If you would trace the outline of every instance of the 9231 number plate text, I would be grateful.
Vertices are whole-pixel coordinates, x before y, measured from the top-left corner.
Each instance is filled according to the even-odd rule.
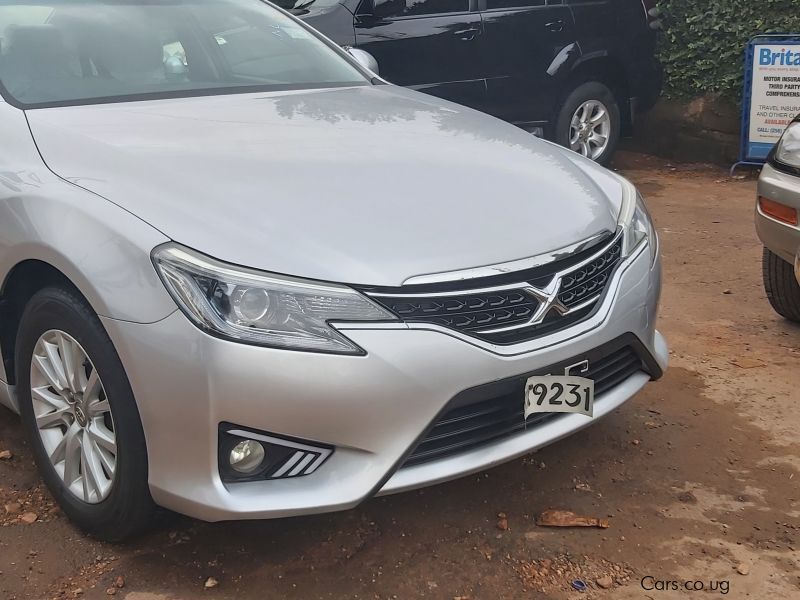
[[[593,413],[594,391],[594,380],[572,376],[535,376],[528,379],[525,387],[524,414],[525,420],[530,415],[536,413],[577,413],[592,417]]]

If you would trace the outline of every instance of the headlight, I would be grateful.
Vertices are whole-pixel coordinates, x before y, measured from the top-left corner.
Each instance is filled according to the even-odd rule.
[[[627,180],[623,180],[623,200],[618,221],[619,226],[623,229],[623,256],[630,256],[643,243],[649,243],[650,265],[654,264],[657,257],[658,249],[657,235],[652,220],[642,197],[634,185]]]
[[[363,350],[330,326],[330,322],[363,321],[397,321],[396,317],[355,291],[343,286],[269,274],[225,264],[175,244],[167,244],[153,251],[153,261],[169,292],[183,311],[194,324],[213,335],[240,342],[287,349],[348,354],[363,354]]]
[[[776,147],[774,158],[779,162],[796,168],[800,168],[800,122],[796,122],[789,125]]]

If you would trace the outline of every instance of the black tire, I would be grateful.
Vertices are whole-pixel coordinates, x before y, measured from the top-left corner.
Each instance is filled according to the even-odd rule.
[[[786,319],[796,322],[800,322],[800,287],[794,274],[793,265],[785,261],[765,247],[763,251],[762,262],[762,271],[764,287],[769,301],[775,311]]]
[[[578,109],[585,103],[592,100],[600,102],[608,109],[608,113],[611,118],[609,140],[606,147],[601,154],[593,159],[600,164],[607,165],[611,159],[618,145],[621,128],[621,121],[619,105],[612,91],[605,85],[597,81],[592,81],[579,84],[567,95],[558,111],[554,127],[554,142],[570,149],[570,132],[572,119]]]
[[[52,287],[37,292],[27,304],[20,321],[16,352],[16,370],[22,422],[30,440],[35,460],[44,481],[65,514],[86,533],[105,541],[119,542],[144,532],[156,517],[156,508],[149,491],[146,443],[138,411],[128,379],[115,349],[96,314],[76,291]],[[70,491],[56,471],[47,455],[35,422],[31,393],[31,362],[37,340],[46,332],[54,329],[65,332],[81,345],[94,365],[103,384],[112,412],[117,451],[113,483],[108,496],[98,504],[86,503]]]

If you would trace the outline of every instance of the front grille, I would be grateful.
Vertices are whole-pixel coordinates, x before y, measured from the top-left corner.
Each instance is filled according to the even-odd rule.
[[[588,317],[604,294],[614,271],[621,261],[622,237],[618,234],[613,240],[541,267],[502,275],[452,283],[454,289],[445,289],[441,283],[429,286],[408,286],[404,288],[362,288],[370,297],[407,323],[424,323],[446,327],[495,344],[508,345],[525,341],[572,326]],[[563,306],[560,311],[552,309],[543,314],[537,312],[543,300],[532,288],[543,290],[553,285],[558,278],[561,284],[554,293]],[[472,289],[463,289],[468,284]]]
[[[602,254],[587,264],[570,272],[562,278],[562,286],[558,297],[566,307],[573,308],[602,293],[613,271],[620,261],[622,246],[621,238]]]
[[[538,372],[468,390],[454,398],[406,461],[403,466],[418,465],[470,450],[514,435],[563,416],[557,413],[535,414],[524,420],[524,389],[527,378],[533,375],[552,374],[563,374],[566,367],[580,362],[585,359],[589,360],[589,372],[581,375],[594,380],[596,401],[601,399],[604,394],[644,368],[641,357],[633,346],[613,343],[591,353]]]
[[[508,330],[490,333],[482,333],[479,337],[484,340],[499,345],[509,345],[526,341],[568,328],[579,323],[584,320],[594,312],[595,304],[591,302],[588,306],[575,308],[573,312],[563,316],[552,311],[543,322],[536,324]]]
[[[403,320],[410,321],[432,323],[467,332],[479,331],[483,329],[508,326],[528,322],[533,317],[539,302],[520,289],[479,294],[414,298],[378,299]]]

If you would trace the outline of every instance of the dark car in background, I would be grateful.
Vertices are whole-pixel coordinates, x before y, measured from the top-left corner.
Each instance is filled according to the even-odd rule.
[[[655,55],[657,21],[653,13],[654,0],[275,0],[276,4],[299,16],[337,43],[365,50],[377,59],[381,75],[389,81],[487,112],[577,151],[597,161],[607,163],[621,135],[630,130],[637,112],[651,107],[661,92],[662,72]]]

